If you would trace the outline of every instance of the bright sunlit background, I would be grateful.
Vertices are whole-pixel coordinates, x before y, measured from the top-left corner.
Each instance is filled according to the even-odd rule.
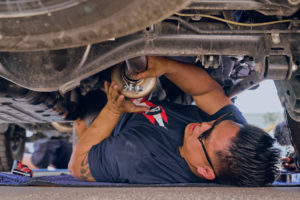
[[[283,112],[284,110],[279,100],[274,82],[270,80],[262,82],[258,88],[254,90],[249,90],[242,93],[237,97],[235,104],[240,110],[244,115],[249,123],[256,125],[264,129],[272,129],[270,128],[283,120]]]
[[[239,107],[242,112],[249,113],[257,113],[278,112],[283,112],[283,107],[282,107],[277,94],[276,88],[273,81],[269,80],[262,82],[259,87],[255,90],[249,90],[239,95],[236,101],[236,105]]]

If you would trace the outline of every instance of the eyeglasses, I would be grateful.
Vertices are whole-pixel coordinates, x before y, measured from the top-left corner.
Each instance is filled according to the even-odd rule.
[[[207,130],[198,137],[198,141],[199,140],[201,144],[207,160],[214,173],[216,178],[215,177],[215,181],[217,179],[217,175],[210,159],[206,150],[205,146],[203,142],[203,139],[207,137],[212,131],[215,127],[216,126],[222,122],[223,120],[224,122],[224,118],[231,115],[233,113],[228,113],[222,116],[214,122],[210,129]]]

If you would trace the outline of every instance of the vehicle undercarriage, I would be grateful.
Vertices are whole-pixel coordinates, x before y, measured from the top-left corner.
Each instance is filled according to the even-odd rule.
[[[102,89],[104,80],[110,80],[110,69],[115,66],[124,65],[124,61],[136,57],[148,55],[157,56],[167,56],[172,59],[195,64],[206,69],[223,87],[228,96],[233,97],[243,91],[255,86],[265,79],[275,80],[279,98],[286,111],[287,119],[296,151],[300,153],[300,138],[298,131],[300,120],[300,67],[300,0],[221,0],[207,1],[203,0],[151,1],[115,1],[109,7],[106,0],[96,1],[68,1],[58,0],[57,3],[41,6],[34,4],[11,3],[10,7],[0,3],[0,24],[1,28],[0,39],[0,122],[4,124],[16,124],[24,129],[53,129],[52,122],[69,122],[77,117],[82,98],[90,92]],[[174,99],[182,93],[167,92],[167,98]],[[2,133],[6,133],[10,126],[4,125]],[[4,161],[7,156],[1,155],[0,167]],[[23,6],[20,12],[18,4]],[[103,12],[96,12],[100,7]],[[68,113],[66,119],[64,113]]]

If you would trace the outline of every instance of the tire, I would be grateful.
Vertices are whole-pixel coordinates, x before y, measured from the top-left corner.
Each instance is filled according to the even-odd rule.
[[[0,25],[1,29],[0,40],[0,51],[25,51],[48,50],[76,47],[104,41],[113,38],[117,38],[140,30],[167,17],[190,4],[194,0],[96,0],[33,0],[29,1],[18,0],[10,1],[0,2]]]
[[[289,127],[290,131],[290,135],[292,144],[295,150],[297,156],[299,161],[300,155],[300,122],[293,120],[287,111],[285,111],[285,115],[288,127]]]
[[[10,171],[14,160],[22,160],[23,155],[25,150],[25,138],[26,130],[16,125],[9,125],[6,131],[0,133],[0,171]]]

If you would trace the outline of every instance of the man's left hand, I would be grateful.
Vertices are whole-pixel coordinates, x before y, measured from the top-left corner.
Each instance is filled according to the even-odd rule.
[[[136,112],[149,112],[149,108],[148,108],[144,106],[138,106],[133,103],[130,101],[125,99],[125,97],[118,92],[118,88],[117,84],[113,81],[110,85],[108,82],[105,82],[105,90],[107,97],[107,102],[106,107],[113,113],[120,115],[127,112],[129,113]]]

